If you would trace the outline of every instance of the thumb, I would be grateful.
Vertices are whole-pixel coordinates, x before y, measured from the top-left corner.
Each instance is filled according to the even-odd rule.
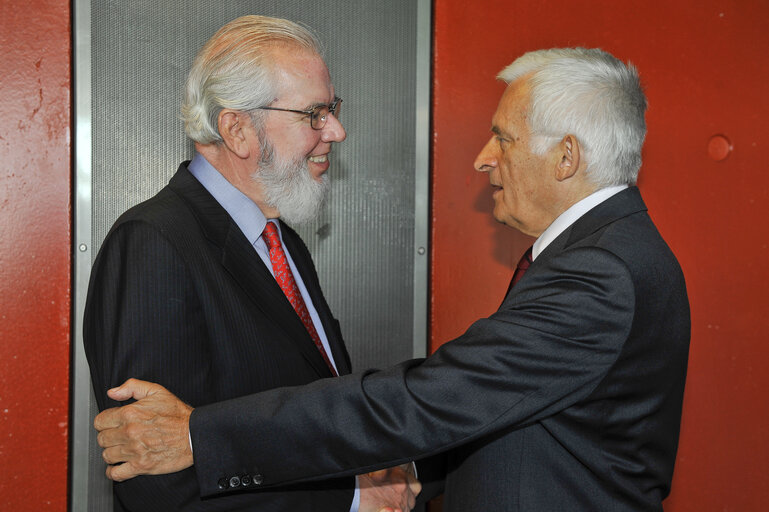
[[[155,394],[162,390],[166,390],[162,386],[153,383],[132,378],[130,378],[120,386],[111,389],[107,391],[107,395],[112,399],[118,401],[124,401],[131,398],[139,400]]]
[[[386,481],[389,475],[390,469],[383,469],[367,473],[367,475],[372,481],[377,483],[381,483]]]

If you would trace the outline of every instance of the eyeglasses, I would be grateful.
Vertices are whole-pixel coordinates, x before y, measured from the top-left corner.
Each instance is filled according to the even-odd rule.
[[[308,110],[299,110],[271,107],[259,107],[256,109],[264,110],[283,111],[304,114],[309,117],[311,127],[316,130],[321,130],[325,125],[329,114],[334,114],[338,119],[341,106],[342,99],[338,97],[335,97],[333,103],[326,105],[320,105]]]

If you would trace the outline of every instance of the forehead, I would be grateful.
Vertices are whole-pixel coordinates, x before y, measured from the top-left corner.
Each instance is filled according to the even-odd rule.
[[[527,82],[523,79],[519,79],[509,84],[506,88],[500,100],[492,122],[495,127],[503,129],[508,128],[519,127],[526,124],[529,111],[530,97],[530,89]]]
[[[293,47],[282,47],[273,50],[274,73],[278,88],[278,99],[292,99],[305,101],[309,104],[317,102],[329,102],[333,97],[333,87],[327,66],[321,57],[313,52]]]

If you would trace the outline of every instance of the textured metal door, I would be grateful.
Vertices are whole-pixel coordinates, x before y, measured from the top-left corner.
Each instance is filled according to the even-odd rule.
[[[315,1],[139,1],[76,1],[76,151],[77,165],[76,230],[76,328],[78,348],[75,363],[72,510],[108,510],[111,502],[110,487],[90,423],[95,412],[82,351],[81,319],[89,269],[98,248],[114,220],[129,207],[153,195],[166,184],[180,162],[192,157],[193,146],[185,136],[178,112],[186,73],[198,48],[223,24],[243,14],[259,14],[289,18],[311,27],[326,45],[326,57],[338,95],[344,99],[343,120],[349,139],[334,149],[330,173],[333,185],[330,200],[318,221],[298,229],[313,255],[327,299],[340,322],[355,368],[379,367],[424,354],[426,347],[427,156],[430,1],[397,0]]]

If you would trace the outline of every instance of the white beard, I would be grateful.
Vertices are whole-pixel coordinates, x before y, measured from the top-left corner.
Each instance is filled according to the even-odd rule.
[[[301,158],[294,161],[283,160],[275,153],[272,144],[265,137],[259,167],[252,175],[252,178],[263,187],[263,198],[267,205],[277,210],[281,219],[290,224],[301,224],[316,219],[324,203],[330,184],[329,175],[323,174],[320,181],[313,178],[310,174],[306,158]]]

